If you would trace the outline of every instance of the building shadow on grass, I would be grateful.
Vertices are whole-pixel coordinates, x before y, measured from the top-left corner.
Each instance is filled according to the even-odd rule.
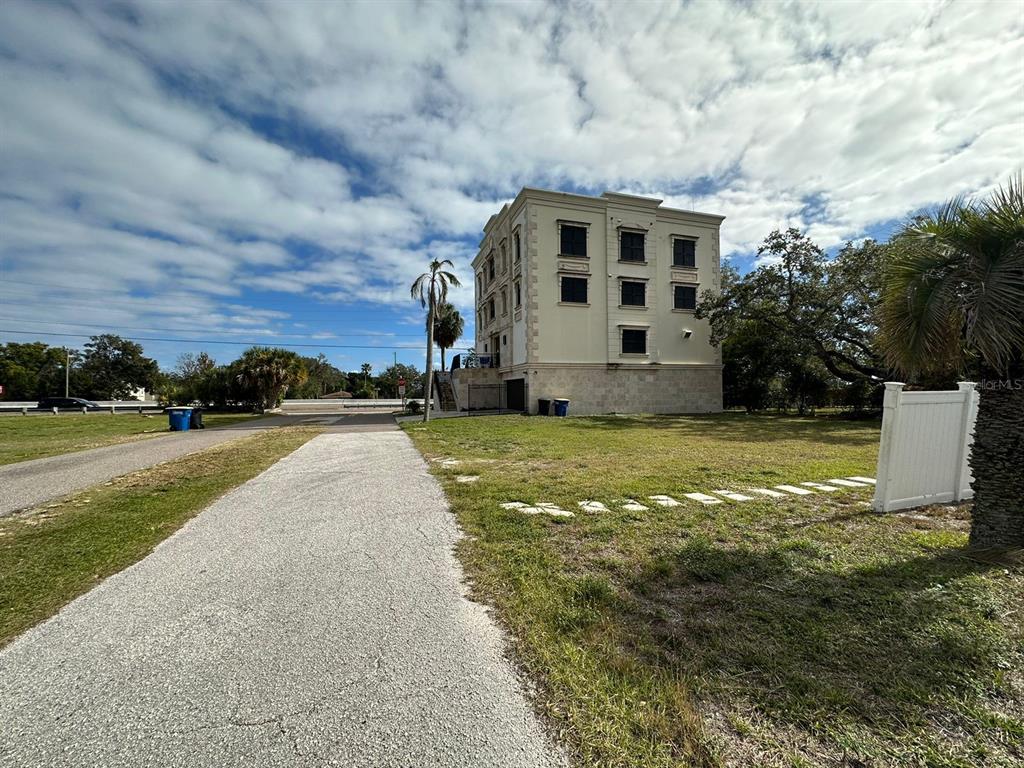
[[[973,561],[956,551],[846,568],[831,568],[829,560],[810,543],[783,545],[767,552],[727,548],[705,541],[694,541],[675,554],[652,562],[627,586],[638,625],[647,629],[637,635],[635,651],[654,667],[682,671],[708,683],[707,696],[754,703],[766,716],[825,735],[840,721],[867,724],[878,733],[898,734],[923,723],[936,708],[954,712],[951,720],[973,732],[983,727],[956,713],[996,686],[1013,653],[991,593],[981,587],[978,579],[995,566]]]

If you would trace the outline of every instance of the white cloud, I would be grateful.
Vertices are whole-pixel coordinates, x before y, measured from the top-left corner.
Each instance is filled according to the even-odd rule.
[[[72,7],[10,1],[0,4],[0,190],[0,267],[9,279],[45,283],[57,263],[84,289],[154,291],[170,277],[193,297],[186,316],[259,318],[222,302],[254,290],[277,291],[328,301],[362,300],[401,307],[409,300],[407,286],[431,256],[451,257],[466,279],[476,237],[489,216],[523,184],[657,194],[673,205],[724,214],[723,254],[749,255],[772,227],[802,226],[827,247],[960,192],[985,191],[1019,165],[1024,154],[1024,18],[1017,3],[861,2],[700,3],[330,4],[321,2],[79,5]],[[150,304],[95,315],[141,324],[162,316]],[[453,293],[458,305],[471,310],[471,287]],[[263,326],[278,327],[286,318],[263,316]]]

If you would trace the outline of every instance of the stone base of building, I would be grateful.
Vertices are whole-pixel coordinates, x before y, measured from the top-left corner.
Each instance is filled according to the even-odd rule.
[[[722,411],[722,372],[719,366],[545,364],[533,366],[518,366],[512,369],[458,369],[453,374],[460,409],[517,408],[522,399],[525,412],[537,414],[539,399],[570,399],[570,415],[594,415],[614,413],[709,413]]]

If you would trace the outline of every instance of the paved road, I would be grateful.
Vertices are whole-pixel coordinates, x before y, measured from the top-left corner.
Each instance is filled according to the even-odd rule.
[[[337,430],[367,431],[373,429],[394,428],[394,419],[388,414],[357,414],[320,418],[313,416],[277,416],[211,429],[184,432],[7,465],[0,467],[0,516],[24,509],[119,476],[170,460],[266,429],[293,424],[311,424]]]
[[[0,652],[0,766],[264,767],[273,766],[545,767],[565,765],[562,755],[551,748],[502,653],[502,636],[482,607],[467,600],[452,546],[460,535],[440,489],[403,432],[322,434],[255,479],[219,500],[138,564],[109,579]]]

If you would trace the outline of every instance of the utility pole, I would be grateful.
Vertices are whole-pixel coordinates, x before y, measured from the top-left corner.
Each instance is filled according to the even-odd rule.
[[[66,353],[65,378],[65,397],[69,397],[69,384],[70,362],[70,349],[66,347],[64,349]]]

